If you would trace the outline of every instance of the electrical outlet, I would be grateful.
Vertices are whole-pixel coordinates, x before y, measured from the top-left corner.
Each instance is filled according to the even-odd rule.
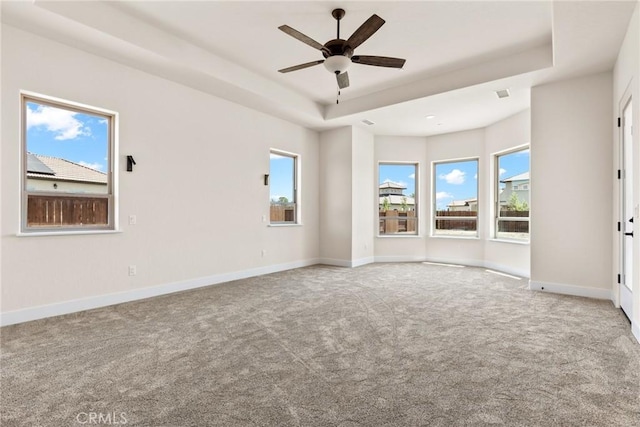
[[[129,276],[136,276],[137,272],[137,268],[136,265],[130,265],[128,268],[128,272]]]
[[[262,215],[262,222],[266,222],[266,215]]]
[[[261,252],[261,256],[264,257],[265,257],[267,252],[266,249],[263,249]]]
[[[136,215],[129,215],[129,225],[136,225],[137,221],[137,219]]]

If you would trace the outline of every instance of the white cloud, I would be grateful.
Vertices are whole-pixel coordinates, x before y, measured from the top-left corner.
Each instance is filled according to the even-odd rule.
[[[409,175],[410,180],[411,179],[415,179],[415,173],[413,173]]]
[[[459,185],[464,183],[465,181],[465,175],[466,173],[457,169],[453,169],[452,171],[447,174],[440,174],[439,178],[444,180],[449,184]]]
[[[274,153],[270,153],[270,159],[281,159],[285,158],[285,156],[279,155]]]
[[[451,199],[452,199],[455,197],[449,193],[445,192],[437,192],[436,195],[436,200]]]
[[[474,176],[474,180],[475,178],[477,181],[478,177],[478,175],[477,172]]]
[[[506,169],[502,168],[500,168],[499,171],[499,175],[501,176],[507,172]]]
[[[82,166],[96,170],[102,170],[103,165],[99,163],[91,163],[83,161],[79,161],[78,164]]]
[[[83,136],[91,136],[91,129],[87,127],[80,121],[75,118],[76,112],[42,105],[40,105],[34,110],[27,108],[27,128],[42,126],[46,128],[47,131],[55,133],[55,140],[65,140],[74,139]]]

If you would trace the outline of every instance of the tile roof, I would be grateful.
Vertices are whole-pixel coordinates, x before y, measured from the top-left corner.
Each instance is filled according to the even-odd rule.
[[[406,186],[392,181],[387,181],[380,185],[379,188],[391,188],[402,189],[406,189]]]
[[[28,162],[27,177],[32,178],[49,179],[81,182],[102,183],[106,184],[108,179],[107,174],[85,166],[64,159],[36,154],[28,153],[29,156],[33,156],[55,174],[37,172],[29,169],[29,164],[33,165],[33,162]]]

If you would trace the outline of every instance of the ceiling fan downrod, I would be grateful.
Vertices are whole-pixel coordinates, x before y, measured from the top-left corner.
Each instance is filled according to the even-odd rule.
[[[332,11],[332,15],[337,21],[337,35],[336,39],[340,39],[340,21],[345,15],[345,10],[338,8],[339,9],[335,9]]]

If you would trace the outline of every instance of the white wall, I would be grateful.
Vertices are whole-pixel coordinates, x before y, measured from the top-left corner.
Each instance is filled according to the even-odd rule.
[[[377,221],[376,210],[378,199],[377,194],[372,190],[372,186],[376,187],[374,160],[374,139],[373,135],[357,127],[352,127],[352,167],[353,171],[352,178],[352,259],[355,265],[359,265],[373,262],[375,225]]]
[[[485,148],[482,181],[488,200],[495,201],[495,154],[530,143],[531,122],[530,117],[532,111],[526,110],[485,128]],[[530,275],[530,244],[518,242],[506,242],[488,238],[485,243],[485,261],[487,266],[526,277]],[[489,220],[483,222],[485,236],[494,236],[495,229],[493,218],[495,214],[493,206],[486,206],[486,214],[489,215]]]
[[[613,229],[611,179],[613,175],[612,158],[612,75],[610,72],[534,87],[531,94],[531,180],[532,184],[531,249],[531,288],[605,298],[611,298],[612,265],[611,258]]]
[[[428,233],[428,207],[430,196],[428,188],[425,184],[430,169],[427,160],[427,149],[426,138],[422,137],[387,136],[375,136],[375,148],[374,159],[375,175],[371,190],[373,194],[377,194],[380,177],[378,175],[380,162],[407,162],[418,163],[418,175],[416,179],[417,210],[418,220],[418,236],[378,236],[378,232],[374,230],[375,240],[375,258],[376,262],[412,261],[425,260],[425,244]],[[375,222],[377,225],[377,204],[373,203],[371,208],[376,218]]]
[[[34,318],[43,313],[53,314],[256,274],[315,263],[319,256],[319,135],[315,132],[70,47],[55,43],[6,25],[2,25],[2,123],[1,172],[2,320],[6,323]],[[121,233],[81,235],[18,237],[20,194],[19,92],[23,89],[120,112],[120,158],[131,153],[138,163],[133,173],[124,172],[124,162],[120,163],[119,213],[121,218],[137,214],[137,225],[121,224]],[[270,227],[261,218],[269,216],[269,188],[263,185],[263,174],[268,173],[270,147],[297,153],[301,156],[302,204],[302,226]],[[137,265],[137,277],[128,277],[128,265]]]
[[[320,255],[323,262],[334,265],[349,266],[351,262],[352,218],[352,127],[344,127],[338,129],[322,132],[320,136],[320,163],[322,167],[320,173]]]
[[[613,120],[620,116],[620,103],[627,89],[630,93],[633,101],[633,124],[634,130],[633,141],[635,184],[633,205],[637,207],[640,203],[640,188],[638,176],[640,176],[640,146],[637,128],[640,130],[640,2],[636,7],[631,19],[613,71]],[[631,317],[634,335],[640,342],[640,239],[634,239],[633,287],[633,312]],[[617,221],[620,217],[619,183],[618,179],[612,179],[611,191],[614,199],[613,208],[613,220]],[[613,233],[612,245],[613,250],[612,266],[616,275],[620,269],[620,262],[619,233]],[[621,168],[620,161],[620,142],[618,128],[614,128],[613,139],[613,170]],[[611,280],[615,303],[619,304],[618,286],[615,280]],[[635,212],[634,231],[635,236],[640,235],[640,220]]]
[[[430,237],[427,242],[427,259],[441,262],[460,263],[470,265],[484,265],[484,241],[487,237],[484,224],[487,220],[487,196],[484,182],[486,172],[484,150],[485,143],[484,139],[485,133],[484,129],[465,131],[435,136],[427,138],[427,155],[429,171],[427,179],[430,199],[436,185],[433,179],[431,170],[432,163],[451,160],[475,158],[479,159],[478,168],[478,237]],[[427,211],[430,219],[432,214],[432,207],[430,203]],[[467,179],[474,179],[474,177],[467,177]]]

